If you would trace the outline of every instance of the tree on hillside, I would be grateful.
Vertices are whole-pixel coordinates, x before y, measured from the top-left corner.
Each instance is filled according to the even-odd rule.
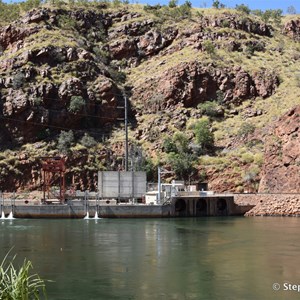
[[[61,131],[60,135],[59,136],[57,144],[57,148],[62,154],[66,154],[70,151],[70,147],[74,144],[75,140],[74,134],[72,130],[68,131]]]
[[[187,179],[195,170],[194,165],[198,157],[193,153],[191,148],[189,144],[190,142],[188,137],[185,133],[181,132],[176,132],[172,137],[168,137],[164,140],[163,147],[164,150],[167,154],[167,162],[171,167],[175,174],[178,179]]]
[[[265,11],[264,12],[260,10],[253,10],[252,12],[253,14],[258,16],[259,17],[266,23],[268,23],[272,18],[274,22],[274,23],[278,25],[280,24],[282,16],[283,11],[280,9],[275,10],[269,9]]]
[[[170,8],[174,8],[177,7],[178,1],[176,0],[170,0],[168,4],[168,5]]]
[[[210,129],[210,123],[208,119],[209,118],[201,118],[194,126],[194,132],[197,144],[200,146],[200,149],[203,154],[207,153],[210,150],[214,147],[214,136]]]
[[[213,7],[217,9],[219,9],[220,5],[220,1],[216,0],[214,2],[213,0],[212,7]]]
[[[240,5],[236,5],[236,10],[237,10],[246,14],[250,14],[251,10],[247,5],[242,4]]]
[[[182,5],[190,8],[192,8],[192,4],[191,1],[187,0],[186,0],[184,4]]]
[[[280,25],[283,12],[281,9],[276,9],[278,10],[271,10],[271,17],[272,17],[275,24]]]
[[[221,8],[225,8],[225,5],[220,2],[221,1],[215,0],[214,0],[212,4],[212,8],[213,7],[217,9]]]
[[[178,179],[187,179],[195,172],[195,168],[194,166],[195,162],[195,158],[193,154],[189,153],[177,153],[171,152],[168,156],[168,163],[170,164],[172,169],[175,173]]]

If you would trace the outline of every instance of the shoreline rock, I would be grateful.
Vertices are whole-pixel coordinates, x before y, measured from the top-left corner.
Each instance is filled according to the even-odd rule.
[[[256,201],[258,204],[244,215],[246,216],[300,216],[300,194],[254,194],[250,196],[252,201]]]

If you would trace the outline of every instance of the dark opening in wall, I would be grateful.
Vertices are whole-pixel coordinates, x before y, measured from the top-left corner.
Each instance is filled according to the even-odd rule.
[[[186,210],[186,204],[185,200],[182,199],[178,199],[175,203],[175,211],[178,212],[182,212]]]
[[[226,210],[227,208],[227,203],[225,199],[221,198],[222,199],[218,199],[217,202],[217,209],[222,212]]]
[[[208,208],[207,201],[204,199],[199,199],[196,203],[196,216],[207,216],[208,214]]]

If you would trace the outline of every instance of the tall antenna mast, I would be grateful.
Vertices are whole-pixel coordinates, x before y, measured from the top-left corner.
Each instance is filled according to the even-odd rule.
[[[126,95],[124,95],[125,105],[124,110],[125,108],[125,171],[128,171],[128,110],[128,106],[127,99]]]

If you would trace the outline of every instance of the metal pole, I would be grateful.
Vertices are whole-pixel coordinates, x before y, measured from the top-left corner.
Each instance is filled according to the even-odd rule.
[[[43,203],[45,203],[46,195],[45,179],[45,169],[43,172]]]
[[[88,208],[88,199],[87,190],[85,190],[85,205],[87,215],[89,211]]]
[[[161,202],[161,169],[159,165],[158,167],[158,196],[157,201],[159,205]]]
[[[125,111],[125,171],[128,171],[128,111],[127,113],[128,107],[127,98],[128,97],[124,96],[125,102],[125,109],[124,107]]]
[[[118,170],[118,202],[120,202],[120,198],[121,188],[120,184],[121,180],[120,178],[121,178],[120,170]]]
[[[96,209],[98,212],[99,198],[99,192],[97,192],[96,199]]]
[[[134,172],[133,167],[131,171],[132,179],[132,203],[136,202],[135,201],[134,188]]]
[[[2,211],[4,211],[4,199],[2,191],[0,191],[1,206],[1,212],[0,219],[2,216]]]

